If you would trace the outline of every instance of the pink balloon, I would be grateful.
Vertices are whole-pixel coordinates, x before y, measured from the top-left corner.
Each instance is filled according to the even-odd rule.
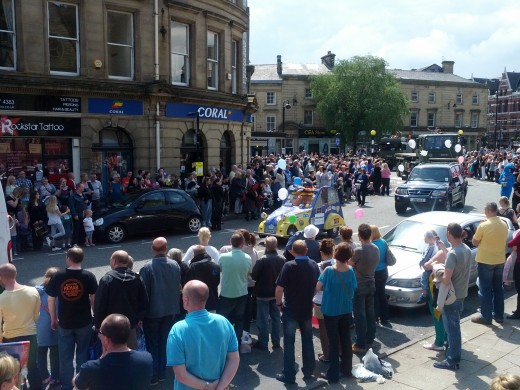
[[[460,156],[458,157],[458,161],[461,165],[463,163],[465,159],[464,156]]]
[[[354,215],[355,219],[359,219],[363,217],[364,215],[364,209],[359,208],[361,209],[356,209]]]

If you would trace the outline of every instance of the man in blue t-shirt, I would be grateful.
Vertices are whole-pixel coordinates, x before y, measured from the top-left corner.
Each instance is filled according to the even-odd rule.
[[[238,343],[232,324],[224,317],[217,314],[209,313],[205,308],[209,293],[207,285],[198,280],[193,280],[186,283],[183,289],[183,305],[188,314],[184,320],[176,323],[172,328],[169,334],[167,344],[167,365],[172,366],[175,374],[174,386],[175,390],[227,388],[236,374],[240,359],[238,349]]]

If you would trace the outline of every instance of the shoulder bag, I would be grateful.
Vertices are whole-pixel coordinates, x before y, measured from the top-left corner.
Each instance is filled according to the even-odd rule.
[[[396,264],[396,258],[392,251],[391,250],[387,244],[386,256],[386,260],[387,266],[392,266]]]

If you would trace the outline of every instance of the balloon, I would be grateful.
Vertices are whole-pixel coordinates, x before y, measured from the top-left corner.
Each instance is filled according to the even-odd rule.
[[[456,144],[454,148],[455,152],[458,153],[460,152],[462,148],[460,144]]]
[[[398,167],[399,172],[404,172],[404,165],[402,164],[401,163]]]
[[[294,184],[298,186],[300,186],[302,183],[302,179],[300,177],[296,177],[294,180]]]
[[[421,156],[427,156],[428,155],[428,151],[427,150],[423,150],[420,152]]]
[[[262,212],[261,217],[262,219],[266,219],[268,215],[266,212]]]
[[[277,166],[283,170],[285,170],[287,166],[286,164],[286,160],[282,159],[279,159],[277,163]]]
[[[294,215],[292,215],[288,217],[289,222],[291,223],[295,223],[297,221],[297,217]]]
[[[414,139],[410,139],[408,142],[409,147],[413,149],[417,148],[416,147],[416,141]]]
[[[463,163],[465,159],[464,156],[460,156],[458,157],[458,161],[461,165]]]
[[[355,219],[359,219],[363,217],[364,215],[364,209],[359,208],[361,209],[356,209],[354,215]]]
[[[447,148],[449,148],[447,149],[451,148],[452,144],[451,140],[447,139],[447,141],[446,139],[444,143],[446,147]]]
[[[282,188],[278,191],[278,195],[279,199],[283,201],[283,200],[287,199],[288,195],[288,193],[287,189],[283,188]]]

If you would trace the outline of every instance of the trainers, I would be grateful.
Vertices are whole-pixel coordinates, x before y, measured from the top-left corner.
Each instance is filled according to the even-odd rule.
[[[428,299],[428,297],[424,295],[421,295],[417,301],[416,303],[419,304],[423,304],[427,303]]]
[[[95,244],[94,243],[90,243],[90,246],[95,246]]]
[[[444,351],[444,346],[439,346],[433,343],[429,344],[425,344],[421,346],[423,346],[423,348],[434,351]]]
[[[356,343],[352,344],[352,352],[358,354],[362,354],[366,352],[368,350],[365,348],[358,347]]]
[[[512,312],[514,313],[505,317],[508,319],[520,319],[520,313],[516,312]]]
[[[471,318],[471,322],[483,325],[491,325],[491,321],[486,321],[481,315],[477,315]]]
[[[434,362],[433,366],[436,368],[442,369],[453,370],[458,370],[459,368],[459,363],[451,364],[446,360],[444,360],[440,362]]]
[[[50,247],[51,247],[51,238],[47,236],[48,237],[45,237],[47,245]]]

